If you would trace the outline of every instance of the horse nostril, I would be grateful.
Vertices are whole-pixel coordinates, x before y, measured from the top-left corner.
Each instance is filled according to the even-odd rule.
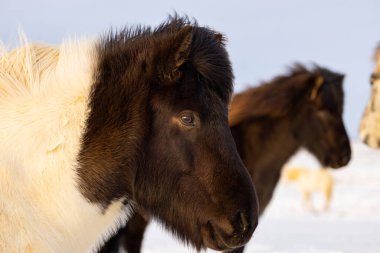
[[[242,211],[240,214],[240,222],[242,230],[242,232],[244,232],[250,229],[250,224],[247,219],[245,214]]]

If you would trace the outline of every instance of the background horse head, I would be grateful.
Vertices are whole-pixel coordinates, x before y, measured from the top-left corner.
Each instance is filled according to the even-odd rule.
[[[314,154],[323,166],[337,168],[346,165],[350,159],[351,152],[348,137],[343,122],[343,80],[345,76],[317,66],[311,71],[300,65],[296,65],[289,75],[278,77],[268,83],[235,96],[232,103],[230,114],[230,127],[241,125],[254,125],[257,121],[261,122],[260,126],[265,125],[267,118],[267,127],[258,127],[261,132],[253,132],[245,135],[258,138],[259,143],[267,137],[276,136],[276,132],[271,130],[278,125],[272,123],[281,120],[283,134],[288,132],[293,142],[297,143],[297,147],[302,146]],[[283,140],[276,138],[270,138],[272,142],[278,142]],[[249,151],[246,155],[250,155]]]
[[[313,70],[309,70],[301,65],[297,64],[291,70],[290,74],[277,77],[271,81],[237,95],[233,98],[229,115],[230,127],[240,154],[251,175],[257,191],[260,207],[260,214],[262,214],[270,201],[281,174],[282,167],[299,148],[304,147],[314,155],[324,167],[338,168],[347,164],[351,156],[351,150],[349,140],[343,122],[343,82],[344,76],[316,65]],[[242,252],[243,248],[230,251],[235,253]]]
[[[140,206],[186,242],[199,249],[207,247],[222,250],[241,246],[249,240],[257,224],[258,208],[254,189],[246,169],[237,152],[228,124],[228,105],[231,94],[233,74],[222,36],[210,29],[201,27],[185,18],[174,17],[154,29],[148,27],[112,32],[96,41],[66,43],[60,48],[36,45],[28,45],[0,58],[0,151],[0,167],[6,170],[0,172],[1,200],[5,207],[0,224],[0,252],[25,252],[31,249],[36,252],[84,252],[116,228],[127,207]],[[13,240],[14,233],[19,236],[17,242]]]
[[[376,148],[380,148],[380,46],[375,50],[374,58],[376,65],[370,78],[371,89],[371,93],[370,98],[368,102],[363,116],[360,125],[360,137],[364,143],[371,147]]]

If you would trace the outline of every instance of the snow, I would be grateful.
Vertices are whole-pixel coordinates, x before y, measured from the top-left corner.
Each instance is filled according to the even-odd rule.
[[[264,253],[380,253],[380,150],[372,150],[357,141],[352,141],[353,156],[351,162],[347,167],[337,170],[330,170],[335,182],[332,201],[329,211],[325,212],[307,210],[302,206],[300,193],[294,184],[280,182],[271,203],[261,219],[253,237],[246,248],[245,253]],[[155,223],[148,227],[143,246],[143,252],[148,253],[184,253],[197,252],[193,249],[185,246]],[[302,166],[314,169],[319,168],[318,161],[305,151],[301,151],[289,161],[288,165]],[[323,196],[316,195],[314,201],[316,208],[322,204]]]

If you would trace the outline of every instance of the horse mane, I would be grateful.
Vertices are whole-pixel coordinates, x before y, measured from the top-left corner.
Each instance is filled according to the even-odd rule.
[[[262,83],[260,86],[248,88],[247,90],[234,96],[231,103],[229,115],[229,120],[230,126],[236,125],[243,121],[250,119],[263,117],[276,118],[283,117],[287,115],[305,101],[305,98],[309,99],[314,88],[318,82],[318,77],[322,76],[327,70],[315,65],[312,70],[308,70],[304,65],[297,63],[288,69],[290,70],[287,74],[276,77],[270,81]]]
[[[56,66],[58,59],[59,53],[57,49],[46,45],[38,44],[31,45],[25,45],[22,47],[3,54],[0,60],[0,81],[1,93],[9,93],[14,89],[18,89],[19,92],[23,93],[32,92],[34,83],[38,83],[42,76]]]
[[[0,97],[5,97],[11,95],[20,95],[33,94],[46,88],[43,79],[53,74],[66,72],[66,73],[82,71],[84,74],[83,66],[94,67],[90,64],[84,64],[88,59],[89,50],[96,49],[99,55],[91,54],[95,57],[101,58],[110,54],[124,57],[125,48],[129,48],[131,53],[137,54],[141,50],[149,51],[147,44],[155,40],[161,40],[164,36],[173,35],[183,28],[191,27],[192,31],[191,52],[186,61],[192,61],[200,76],[209,88],[217,91],[224,100],[229,100],[233,88],[231,82],[233,75],[226,50],[218,50],[219,54],[224,53],[227,57],[220,57],[214,54],[216,49],[224,46],[225,39],[221,34],[207,28],[198,26],[197,22],[186,17],[180,17],[176,14],[173,16],[169,16],[168,20],[155,28],[148,26],[137,26],[127,27],[117,32],[112,29],[97,41],[75,40],[67,40],[58,47],[42,44],[29,44],[21,34],[21,47],[11,51],[5,50],[0,41]],[[122,63],[125,59],[119,59]]]
[[[0,98],[13,97],[20,97],[31,95],[35,95],[54,84],[58,85],[59,81],[53,82],[49,82],[49,78],[53,78],[62,80],[68,78],[66,74],[75,69],[74,73],[85,72],[83,62],[87,60],[87,54],[90,47],[86,46],[88,42],[84,40],[69,40],[63,43],[58,47],[45,44],[29,44],[24,37],[20,37],[20,41],[21,47],[8,51],[3,46],[0,56]],[[61,85],[65,85],[64,81]]]
[[[232,69],[227,52],[223,49],[225,45],[225,39],[222,34],[206,27],[200,27],[196,21],[190,19],[186,16],[181,17],[175,14],[169,17],[166,21],[154,28],[147,26],[137,26],[127,27],[119,31],[110,30],[101,40],[100,45],[101,59],[106,54],[112,54],[114,58],[119,53],[121,58],[124,56],[120,53],[125,51],[127,47],[132,53],[136,53],[146,50],[152,50],[147,48],[147,44],[153,41],[163,41],[163,38],[176,34],[181,30],[191,27],[192,35],[190,49],[190,53],[186,58],[185,62],[191,61],[199,74],[199,78],[202,78],[210,89],[215,90],[224,100],[229,101],[233,89],[231,81],[233,77]]]

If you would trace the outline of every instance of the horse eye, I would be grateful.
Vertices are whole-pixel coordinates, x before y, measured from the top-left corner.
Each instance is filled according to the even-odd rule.
[[[180,119],[182,124],[184,124],[186,126],[190,127],[194,127],[195,125],[195,121],[193,113],[188,112],[186,113],[181,114]]]

